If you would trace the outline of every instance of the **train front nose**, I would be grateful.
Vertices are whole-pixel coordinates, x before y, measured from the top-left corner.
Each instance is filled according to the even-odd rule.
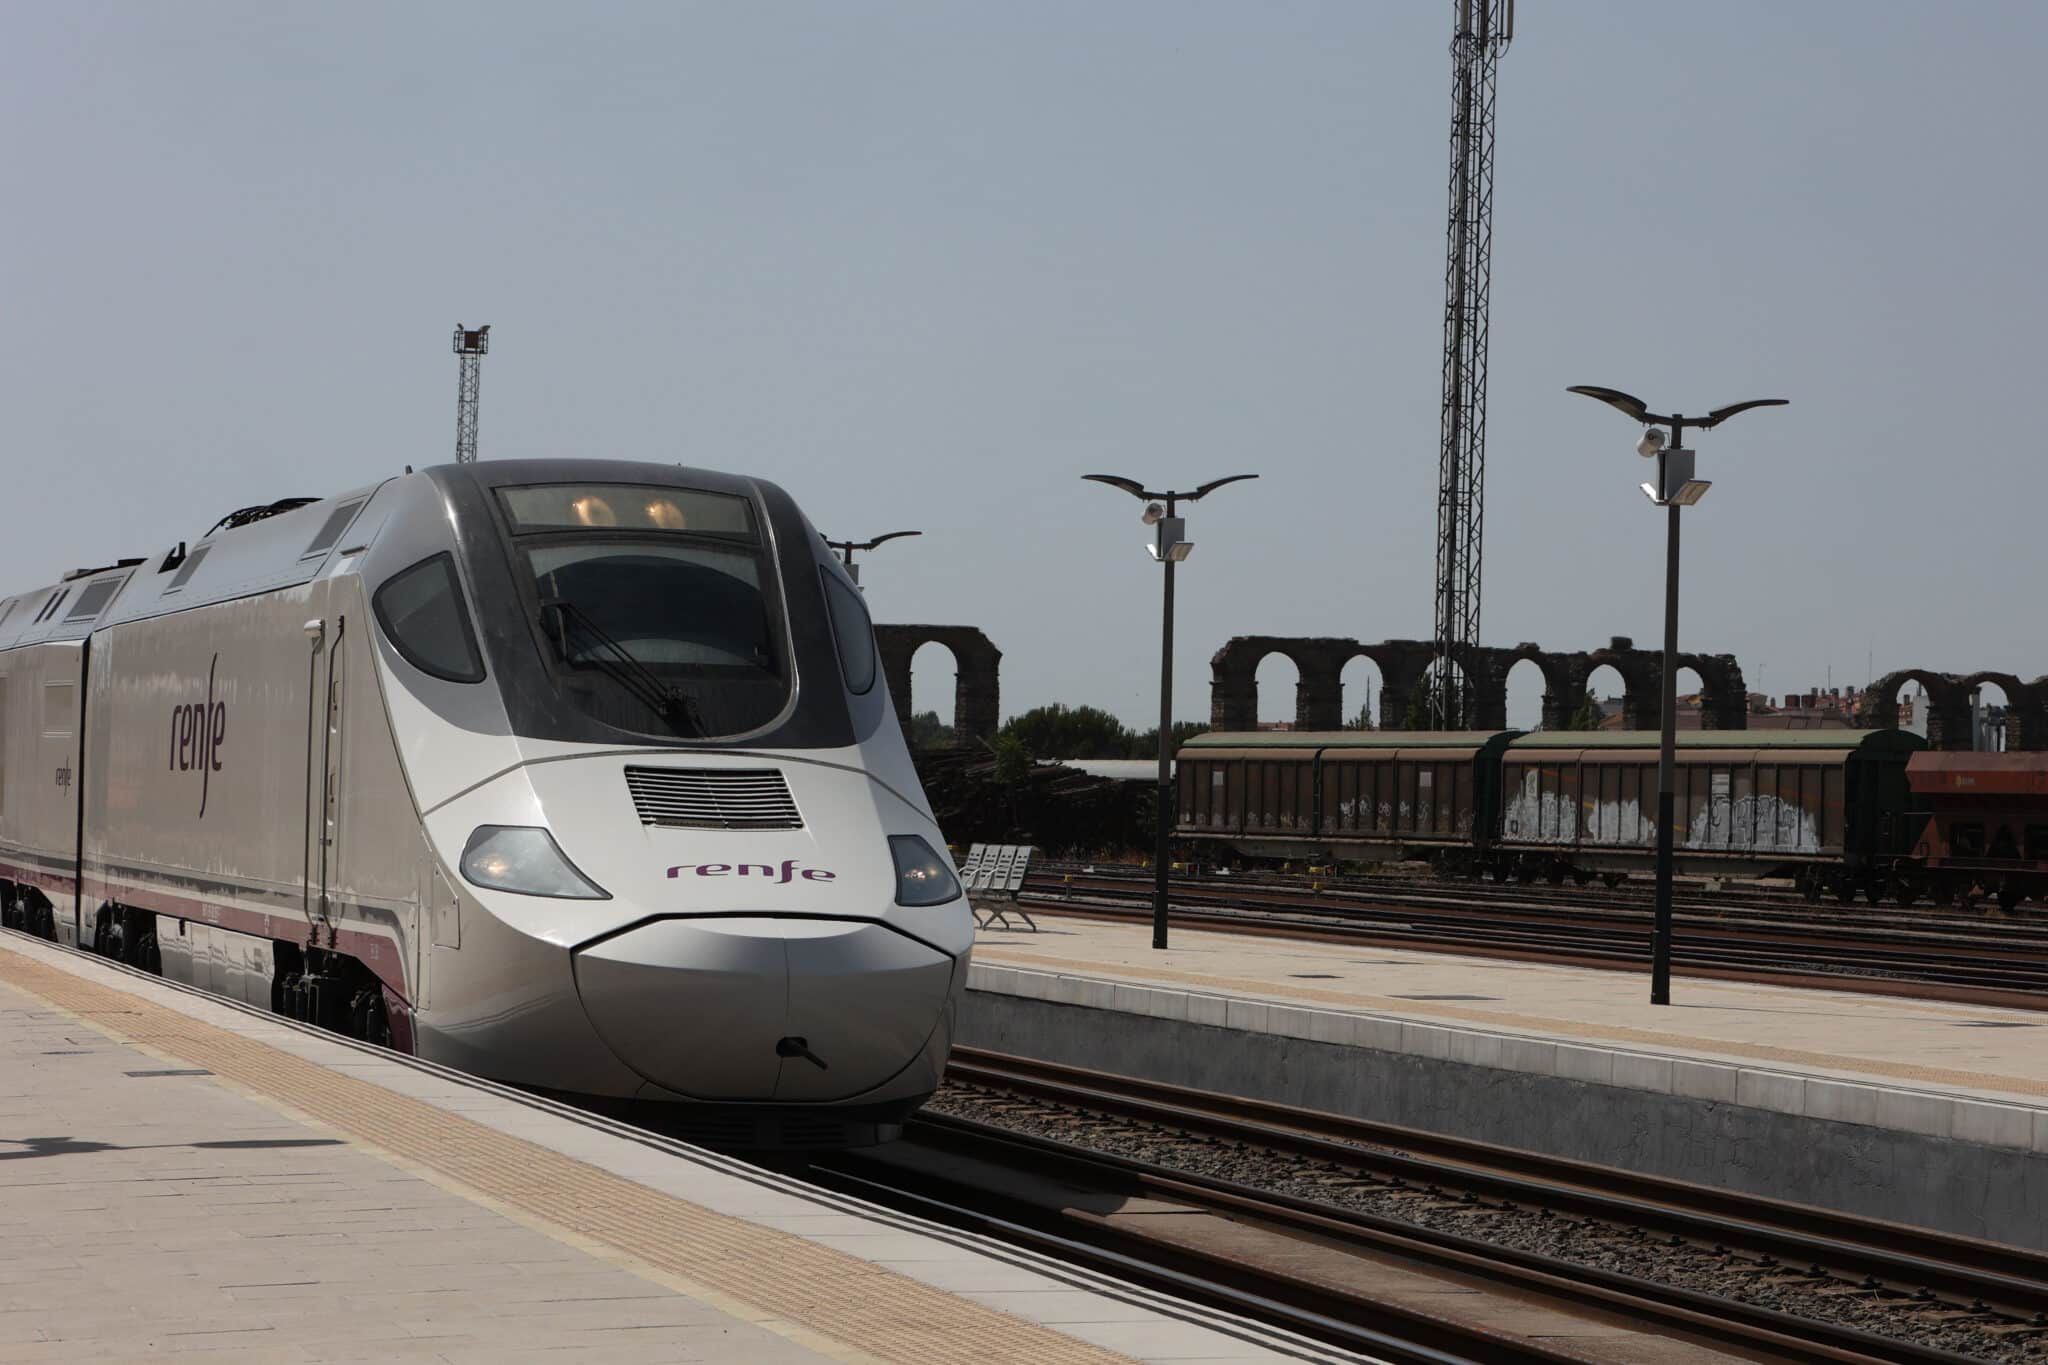
[[[631,929],[580,950],[574,956],[577,986],[591,1024],[619,1059],[645,1079],[670,1091],[705,1100],[830,1101],[852,1098],[887,1081],[918,1057],[947,1006],[954,963],[948,955],[872,921],[736,916],[661,920]]]

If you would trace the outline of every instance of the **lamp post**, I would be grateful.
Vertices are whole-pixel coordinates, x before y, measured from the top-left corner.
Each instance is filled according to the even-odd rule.
[[[1157,831],[1155,861],[1155,887],[1152,948],[1162,950],[1168,947],[1169,849],[1174,806],[1171,769],[1172,651],[1174,612],[1174,569],[1192,552],[1193,542],[1186,539],[1184,520],[1176,514],[1179,501],[1196,501],[1226,484],[1259,477],[1253,474],[1234,475],[1206,483],[1188,492],[1151,492],[1135,480],[1109,475],[1092,474],[1083,478],[1122,489],[1147,504],[1141,518],[1144,524],[1156,527],[1156,542],[1146,549],[1164,568],[1164,592],[1158,745]]]
[[[1787,399],[1758,399],[1717,408],[1702,417],[1650,414],[1643,401],[1621,391],[1595,386],[1570,386],[1568,390],[1606,403],[1648,428],[1638,445],[1638,454],[1657,460],[1657,481],[1640,485],[1652,502],[1667,509],[1664,641],[1662,661],[1655,901],[1652,953],[1652,1005],[1670,1004],[1675,783],[1676,682],[1680,555],[1680,509],[1698,503],[1711,484],[1696,478],[1694,452],[1683,447],[1685,428],[1711,429],[1737,413],[1754,407],[1786,405]],[[1658,424],[1670,427],[1669,445]]]
[[[855,584],[859,585],[859,573],[853,557],[856,552],[867,552],[892,539],[922,535],[921,531],[910,530],[888,533],[864,542],[833,542],[828,539],[826,543],[830,549],[840,552],[843,564]]]

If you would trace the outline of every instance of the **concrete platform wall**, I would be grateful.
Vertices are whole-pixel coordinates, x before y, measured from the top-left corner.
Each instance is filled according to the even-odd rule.
[[[1157,1010],[1159,992],[1060,977],[1072,990],[1047,989],[1045,974],[977,968],[960,1017],[960,1044],[1397,1124],[2040,1249],[2048,1250],[2048,1151],[2034,1150],[2028,1125],[2007,1123],[2007,1143],[1983,1142],[1784,1110],[1813,1079],[1705,1064],[1688,1088],[1727,1094],[1673,1093],[1673,1060],[1635,1054],[1637,1079],[1653,1083],[1662,1067],[1663,1087],[1615,1083],[1614,1061],[1577,1065],[1610,1077],[1604,1082],[1560,1074],[1557,1051],[1603,1053],[1530,1039],[1494,1038],[1503,1066],[1455,1060],[1446,1037],[1440,1055],[1314,1037],[1316,1018],[1296,1021],[1296,1032],[1225,1025],[1225,1001],[1213,996],[1212,1023]],[[1876,1119],[1875,1087],[1818,1081],[1850,1113],[1866,1105]],[[1919,1123],[1954,1125],[1950,1097],[1883,1091],[1921,1102]],[[1776,1105],[1736,1102],[1742,1076],[1779,1080]],[[1290,1010],[1341,1022],[1401,1024],[1334,1012]],[[2031,1119],[2042,1115],[2009,1106],[1987,1105]],[[1045,996],[1090,994],[1093,1004]],[[1532,1054],[1510,1059],[1506,1053],[1519,1042]],[[1465,1033],[1427,1027],[1429,1035]]]

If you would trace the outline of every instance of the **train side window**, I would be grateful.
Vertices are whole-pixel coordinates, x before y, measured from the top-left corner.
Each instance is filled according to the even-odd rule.
[[[1950,829],[1950,845],[1952,853],[1959,857],[1981,857],[1985,850],[1985,825],[1980,822],[1960,822],[1952,825]]]
[[[43,735],[49,738],[69,738],[73,732],[75,684],[69,681],[54,681],[43,684]]]
[[[451,556],[444,551],[397,573],[378,589],[373,599],[374,612],[392,644],[409,663],[432,676],[460,683],[481,682],[485,676],[472,626],[461,595]]]
[[[821,570],[842,672],[848,689],[856,695],[864,695],[873,688],[877,672],[877,654],[871,618],[859,594],[833,574]]]

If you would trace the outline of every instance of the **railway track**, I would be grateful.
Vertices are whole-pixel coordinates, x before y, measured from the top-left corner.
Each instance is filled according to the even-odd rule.
[[[945,1091],[896,1148],[831,1156],[816,1165],[815,1178],[1278,1324],[1321,1341],[1386,1360],[1662,1360],[1875,1361],[2048,1360],[2048,1256],[1433,1135],[965,1049],[956,1051]]]
[[[1678,970],[1690,975],[1935,998],[2026,1009],[2048,1008],[2048,933],[2033,926],[1955,922],[1905,925],[1886,918],[1786,919],[1755,911],[1706,913],[1688,906],[1676,915],[1674,949]],[[1509,899],[1433,887],[1393,892],[1357,892],[1228,879],[1177,879],[1171,889],[1175,917],[1181,924],[1396,948],[1429,949],[1630,971],[1647,968],[1649,921],[1647,909]],[[1025,883],[1022,899],[1027,908],[1117,919],[1149,917],[1153,883],[1141,872],[1095,871],[1041,873]]]

